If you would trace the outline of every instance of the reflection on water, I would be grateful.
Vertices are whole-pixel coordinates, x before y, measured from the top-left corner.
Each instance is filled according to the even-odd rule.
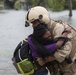
[[[76,29],[76,10],[73,10],[73,16],[71,17],[67,16],[69,15],[69,11],[67,9],[66,11],[58,12],[50,12],[50,17],[53,19],[60,20],[64,21],[68,23],[73,27]]]

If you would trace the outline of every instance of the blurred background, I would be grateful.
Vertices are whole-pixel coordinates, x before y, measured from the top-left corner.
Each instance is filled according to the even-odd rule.
[[[19,10],[24,9],[22,10],[27,10],[32,7],[36,6],[40,6],[38,5],[43,6],[51,10],[52,11],[57,11],[58,12],[64,10],[69,10],[69,15],[71,18],[72,14],[72,9],[75,10],[76,8],[76,0],[0,0],[0,10],[7,9],[12,9]]]
[[[18,10],[22,9],[27,10],[32,7],[40,5],[50,9],[54,11],[59,11],[67,9],[76,9],[76,0],[0,0],[0,9],[14,9]]]
[[[27,13],[27,9],[28,10],[32,7],[37,6],[41,5],[39,6],[44,6],[49,12],[51,20],[52,19],[57,20],[61,20],[66,22],[70,24],[70,25],[76,29],[76,0],[0,0],[0,75],[21,75],[19,74],[18,74],[15,68],[12,63],[11,59],[13,55],[13,53],[18,43],[24,39],[25,37],[26,39],[28,35],[32,33],[32,29],[33,31],[31,24],[29,27],[25,27],[25,17]]]

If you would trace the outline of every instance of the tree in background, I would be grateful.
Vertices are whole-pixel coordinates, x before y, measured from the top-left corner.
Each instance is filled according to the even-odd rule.
[[[27,10],[32,7],[32,0],[26,0],[26,2]]]
[[[61,11],[66,9],[69,10],[69,16],[71,17],[72,16],[72,2],[74,3],[74,6],[73,7],[76,8],[76,0],[31,0],[31,7],[40,5],[41,6],[47,7],[50,8],[50,10],[52,10],[52,11]],[[30,0],[26,0],[29,1],[29,2],[27,3],[28,4],[28,7],[30,5]],[[29,4],[28,4],[29,3]]]
[[[69,7],[69,15],[71,18],[72,14],[72,0],[70,0],[68,1],[69,5],[68,4]]]
[[[32,7],[40,5],[40,6],[44,6],[44,7],[48,8],[53,11],[58,11],[67,10],[65,9],[69,10],[69,14],[70,18],[72,15],[72,9],[76,9],[76,0],[25,0],[25,2],[26,10],[27,10]],[[16,0],[18,1],[14,0],[15,2],[15,8],[20,9],[20,4],[21,6],[20,1],[21,0]],[[7,1],[5,0],[0,0],[1,1]],[[12,1],[13,0],[11,0],[11,1]]]
[[[14,5],[16,0],[4,0],[4,5],[6,9],[14,9]]]

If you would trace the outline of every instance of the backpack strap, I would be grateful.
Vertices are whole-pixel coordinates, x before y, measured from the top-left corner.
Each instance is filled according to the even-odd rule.
[[[19,58],[22,62],[22,59],[20,54],[20,50],[19,48],[18,53]],[[22,48],[23,41],[21,42],[21,46]]]
[[[23,44],[23,42],[27,42],[29,41],[25,38],[22,42],[21,40],[21,48]],[[21,54],[20,55],[20,50],[19,48],[18,55],[20,60],[22,61]]]

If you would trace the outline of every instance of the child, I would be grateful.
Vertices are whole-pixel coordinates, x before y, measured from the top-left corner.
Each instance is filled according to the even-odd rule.
[[[35,61],[39,63],[40,66],[42,66],[49,61],[45,62],[42,62],[41,59],[45,61],[46,61],[46,60],[48,56],[52,56],[56,50],[57,49],[61,47],[64,43],[66,41],[67,35],[70,31],[70,28],[67,29],[69,30],[64,31],[60,38],[57,39],[57,41],[54,41],[52,36],[49,30],[46,26],[47,25],[40,24],[42,25],[36,25],[38,26],[34,27],[34,30],[32,35],[28,36],[28,41],[30,48],[32,52],[32,55]]]

